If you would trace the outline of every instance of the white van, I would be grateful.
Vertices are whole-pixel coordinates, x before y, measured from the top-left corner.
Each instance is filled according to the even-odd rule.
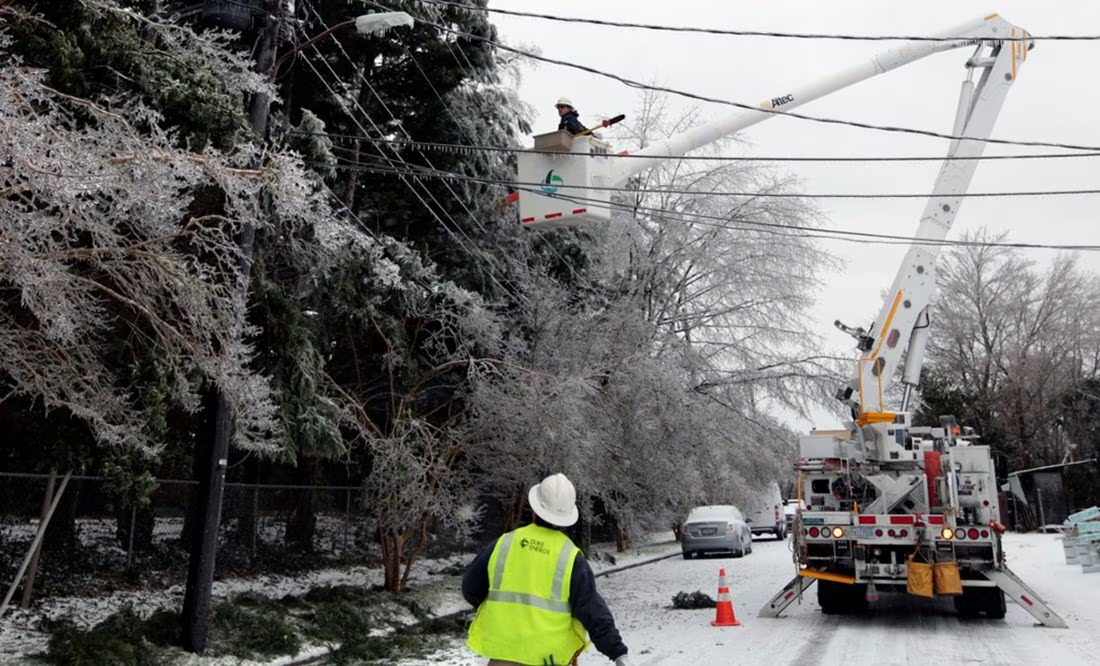
[[[759,494],[750,501],[746,513],[746,519],[753,535],[762,534],[773,534],[779,540],[786,539],[787,526],[781,493],[777,482],[772,482]]]

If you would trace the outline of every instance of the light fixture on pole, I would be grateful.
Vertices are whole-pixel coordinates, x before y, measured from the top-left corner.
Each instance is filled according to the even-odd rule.
[[[354,25],[357,32],[364,35],[376,35],[383,34],[392,28],[401,27],[413,27],[414,19],[408,14],[404,12],[385,12],[367,14],[336,24],[292,49],[277,60],[271,70],[271,76],[275,77],[283,63],[302,49],[315,43],[330,35],[336,31],[347,26]]]

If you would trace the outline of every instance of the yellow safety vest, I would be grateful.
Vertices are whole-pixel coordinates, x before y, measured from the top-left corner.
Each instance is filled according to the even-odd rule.
[[[490,658],[537,666],[548,664],[564,666],[587,647],[587,634],[580,622],[573,618],[569,602],[571,574],[578,548],[560,531],[531,524],[504,535],[498,540],[488,563],[489,589],[487,598],[479,607],[469,631],[468,646],[477,653]]]

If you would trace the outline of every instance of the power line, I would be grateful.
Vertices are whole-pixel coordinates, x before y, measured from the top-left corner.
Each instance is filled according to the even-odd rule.
[[[658,214],[687,217],[701,222],[706,220],[730,222],[750,227],[795,232],[799,238],[808,237],[856,242],[872,242],[878,244],[911,244],[915,239],[906,236],[837,230],[773,223],[744,219],[732,220],[727,216],[681,211],[675,211],[631,204],[618,206],[610,204],[603,200],[575,195],[565,195],[557,194],[556,198],[572,203],[584,204],[593,207],[611,210],[631,209]],[[1045,244],[1004,242],[983,242],[945,239],[939,240],[923,240],[919,243],[928,245],[1002,247],[1020,249],[1045,249],[1083,251],[1100,251],[1099,245]],[[474,177],[448,172],[436,172],[426,168],[409,165],[410,170],[400,174],[418,178],[443,178],[470,179]],[[375,173],[396,174],[394,170],[378,166],[360,165],[344,165],[337,167]],[[542,183],[536,183],[531,186],[519,186],[519,190],[536,194],[543,194],[537,187]],[[487,179],[478,179],[505,189],[505,181],[491,181]],[[737,227],[709,224],[734,231]],[[622,193],[636,193],[640,191],[621,188]],[[753,196],[768,196],[762,194]]]
[[[740,162],[788,162],[799,163],[810,162],[839,163],[916,162],[939,162],[959,160],[988,161],[1089,158],[1100,157],[1100,152],[1071,152],[1071,153],[984,155],[973,157],[947,156],[804,156],[721,156],[685,155],[669,159],[673,161]],[[562,155],[561,151],[466,144],[415,141],[323,132],[309,132],[291,129],[291,134],[369,141],[379,143],[388,143],[423,150],[459,153],[464,152],[500,152],[514,154]],[[573,153],[576,157],[619,159],[652,159],[651,155],[619,154]]]
[[[405,181],[410,190],[444,230],[471,258],[480,261],[480,257],[457,236],[460,234],[473,245],[474,242],[460,225],[451,217],[438,199],[425,187],[422,192],[439,208],[438,212],[432,208],[412,184]],[[399,125],[398,120],[361,70],[357,69],[358,77],[393,120]],[[523,294],[504,285],[496,276],[490,265],[486,275],[503,293],[510,294],[521,302],[526,300]],[[480,222],[461,198],[448,184],[444,183],[448,190],[475,223],[480,226]],[[304,59],[334,99],[340,97],[308,59]],[[384,134],[356,98],[353,103],[380,136]],[[355,63],[338,39],[334,35],[332,38],[345,58],[354,68]],[[401,156],[399,152],[391,147],[396,160],[406,167],[412,167]],[[319,58],[325,65],[334,79],[339,78],[328,62],[323,56]],[[366,135],[368,132],[353,114],[349,114],[354,124]],[[392,166],[393,162],[383,151],[376,146],[380,156]],[[323,26],[324,21],[316,9],[310,8]],[[443,217],[449,220],[458,234],[443,221]],[[318,47],[314,43],[313,48],[320,54]],[[409,139],[408,131],[402,130]]]
[[[693,195],[702,196],[736,196],[756,198],[825,199],[896,199],[933,198],[930,193],[811,193],[723,191],[661,188],[655,189],[646,188],[645,193],[651,194]],[[1074,189],[1072,190],[1046,190],[975,192],[956,193],[937,197],[946,199],[1038,197],[1045,196],[1084,196],[1100,194],[1100,189]],[[490,179],[451,172],[435,170],[425,172],[437,177],[498,185],[524,186],[536,188],[546,184],[541,182]],[[637,189],[624,186],[608,186],[586,185],[581,189],[618,193],[639,191]],[[337,169],[355,169],[363,163],[336,165]]]
[[[418,22],[432,26],[439,30],[458,36],[491,44],[497,48],[524,56],[532,59],[582,71],[619,82],[629,87],[657,92],[662,92],[694,100],[718,104],[755,112],[782,116],[829,125],[838,125],[878,131],[924,136],[955,141],[980,141],[990,144],[1056,148],[1095,152],[1100,152],[1100,146],[1073,144],[1058,142],[980,138],[956,135],[928,130],[876,124],[810,115],[797,112],[768,108],[692,93],[663,86],[648,84],[592,67],[547,57],[503,44],[493,39],[455,29],[417,17]]]
[[[486,7],[477,7],[444,0],[417,0],[423,4],[431,4],[473,11],[484,11],[497,14],[539,19],[565,23],[588,24],[608,27],[640,29],[655,31],[719,35],[745,37],[760,37],[813,40],[882,41],[913,41],[934,42],[957,41],[967,37],[946,37],[891,35],[866,35],[827,33],[799,33],[774,31],[736,30],[679,26],[671,26],[552,15],[537,13]],[[1052,41],[1100,41],[1100,35],[1026,35],[1019,37],[1006,37],[1003,41],[1017,41],[1024,42],[1037,40]]]

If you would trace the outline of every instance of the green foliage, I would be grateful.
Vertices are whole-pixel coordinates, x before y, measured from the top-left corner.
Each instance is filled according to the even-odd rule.
[[[231,147],[244,128],[245,110],[243,97],[226,84],[231,72],[216,71],[215,64],[198,59],[183,61],[160,48],[157,32],[148,24],[126,19],[115,13],[95,10],[76,0],[62,0],[49,3],[37,3],[33,10],[36,14],[18,13],[11,23],[10,33],[14,39],[13,49],[31,65],[48,69],[50,85],[68,94],[84,98],[115,97],[122,93],[135,96],[162,113],[168,126],[180,128],[182,142],[197,150],[210,143],[224,149]]]
[[[424,620],[412,626],[399,626],[387,636],[370,636],[371,631],[392,625],[407,605],[388,593],[350,585],[315,587],[303,595],[272,599],[257,593],[244,593],[214,605],[208,627],[207,656],[261,659],[296,654],[305,642],[329,644],[335,648],[326,663],[345,664],[383,664],[428,653],[440,636],[458,635],[466,631],[465,613]],[[68,621],[54,621],[46,626],[51,635],[45,661],[57,664],[117,664],[121,666],[148,666],[170,662],[179,652],[181,637],[179,612],[160,609],[143,621],[132,608],[127,607],[90,629],[77,629]]]
[[[120,507],[146,507],[150,505],[152,493],[159,487],[150,469],[151,462],[138,453],[110,451],[101,466],[101,473],[105,478],[104,491],[115,500]]]
[[[324,183],[331,184],[335,182],[337,174],[336,167],[337,161],[332,151],[333,147],[333,141],[325,132],[325,122],[308,109],[302,109],[300,123],[295,127],[296,131],[288,136],[287,141],[290,148],[300,153],[311,169],[316,172]]]
[[[679,592],[672,597],[672,608],[677,609],[695,609],[716,608],[716,602],[712,597],[700,591],[696,591],[691,593]]]
[[[79,629],[64,621],[53,622],[48,627],[50,635],[47,652],[45,658],[48,663],[68,665],[75,664],[110,664],[120,666],[157,666],[163,662],[159,651],[145,636],[148,627],[131,608],[127,607],[90,629]],[[159,616],[152,626],[163,636],[163,616]]]
[[[234,601],[225,601],[214,605],[208,628],[208,642],[210,649],[218,653],[250,658],[255,657],[271,657],[296,653],[301,649],[302,639],[286,617],[285,608],[280,602],[253,595],[243,595]]]

